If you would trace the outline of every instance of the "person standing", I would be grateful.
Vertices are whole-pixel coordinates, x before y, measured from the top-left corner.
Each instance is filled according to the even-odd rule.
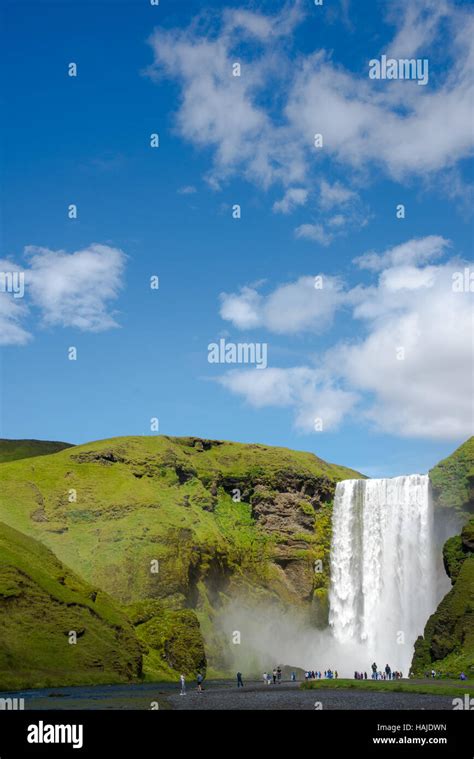
[[[202,693],[203,691],[202,689],[203,675],[199,672],[197,676],[197,689],[198,693]]]
[[[244,686],[241,672],[237,672],[237,688],[244,687]]]
[[[184,674],[181,674],[180,679],[181,690],[180,695],[182,696],[186,695],[186,689],[185,678]]]

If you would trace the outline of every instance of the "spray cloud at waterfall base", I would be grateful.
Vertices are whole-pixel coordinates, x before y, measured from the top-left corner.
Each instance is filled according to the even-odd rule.
[[[390,479],[352,480],[343,481],[337,485],[333,516],[333,538],[331,555],[330,626],[335,639],[340,646],[352,649],[355,660],[354,669],[366,669],[374,659],[382,670],[386,663],[407,675],[413,654],[413,645],[418,635],[422,633],[428,618],[449,586],[440,558],[441,553],[436,543],[429,479],[428,475],[409,475]]]
[[[276,604],[249,603],[243,600],[235,600],[226,609],[222,623],[227,638],[235,629],[240,631],[243,645],[231,646],[231,656],[235,663],[255,673],[279,664],[302,669],[335,670],[343,677],[353,677],[355,670],[370,673],[370,666],[374,660],[381,671],[386,664],[408,676],[416,637],[422,633],[427,620],[451,585],[443,568],[440,540],[436,534],[428,475],[409,475],[389,479],[345,480],[337,485],[333,510],[329,627],[323,630],[314,629],[304,613],[286,612]]]

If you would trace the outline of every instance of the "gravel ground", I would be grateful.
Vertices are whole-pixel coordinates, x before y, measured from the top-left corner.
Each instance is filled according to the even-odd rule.
[[[195,682],[189,681],[186,696],[179,696],[179,683],[147,683],[139,685],[126,685],[41,689],[12,694],[1,693],[0,696],[22,696],[25,700],[25,709],[54,710],[149,710],[157,707],[162,710],[315,710],[317,701],[321,703],[323,710],[369,710],[373,709],[392,710],[421,710],[425,709],[452,710],[452,696],[431,695],[322,688],[311,690],[300,690],[299,683],[284,682],[280,685],[265,686],[261,681],[246,681],[243,689],[238,689],[233,681],[206,681],[203,694],[197,694]],[[471,689],[470,683],[466,691]]]
[[[403,693],[388,693],[330,689],[300,690],[297,683],[284,683],[279,686],[266,686],[262,684],[251,683],[243,688],[239,689],[233,685],[210,687],[201,694],[191,691],[185,696],[173,695],[166,698],[172,710],[315,710],[317,701],[321,704],[323,710],[368,710],[372,709],[391,710],[420,710],[425,709],[452,710],[452,697]]]

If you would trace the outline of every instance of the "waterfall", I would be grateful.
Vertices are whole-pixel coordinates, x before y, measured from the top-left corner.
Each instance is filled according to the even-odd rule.
[[[428,475],[409,475],[390,479],[348,480],[337,483],[333,514],[333,534],[331,550],[331,574],[329,623],[334,641],[340,652],[345,651],[347,675],[355,670],[368,671],[374,660],[382,670],[387,663],[407,676],[413,653],[413,645],[439,600],[438,570],[433,524],[433,516]]]

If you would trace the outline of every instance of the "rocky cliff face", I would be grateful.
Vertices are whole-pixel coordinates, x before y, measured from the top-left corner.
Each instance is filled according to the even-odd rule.
[[[0,464],[0,520],[47,545],[59,559],[89,582],[105,591],[125,608],[143,645],[145,674],[155,679],[175,677],[176,669],[184,668],[190,674],[208,665],[211,673],[226,671],[230,641],[216,628],[215,619],[229,600],[238,597],[298,609],[314,626],[326,624],[332,501],[337,480],[361,476],[354,471],[326,463],[314,455],[277,448],[198,439],[161,437],[119,438],[66,449],[55,454]]]

